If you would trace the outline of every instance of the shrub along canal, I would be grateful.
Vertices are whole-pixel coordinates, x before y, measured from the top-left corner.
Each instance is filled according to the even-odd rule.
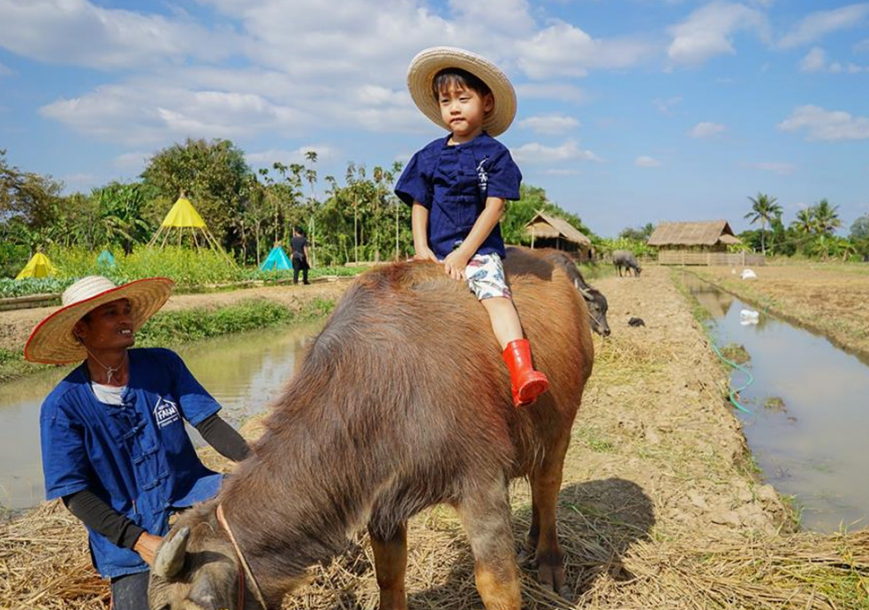
[[[754,379],[753,383],[740,393],[738,400],[750,413],[738,411],[749,446],[765,479],[782,494],[793,496],[801,513],[801,526],[811,531],[832,532],[844,525],[850,529],[865,527],[869,518],[869,487],[865,466],[869,451],[867,432],[869,424],[869,368],[856,357],[843,352],[826,339],[760,311],[756,317],[742,311],[757,309],[689,273],[680,276],[684,284],[712,316],[708,324],[713,338],[725,354],[742,351],[733,347],[742,346],[750,359],[745,365]],[[731,387],[738,388],[747,382],[749,376],[735,369],[731,377]]]
[[[296,363],[309,339],[316,335],[323,323],[316,322],[231,335],[180,346],[176,349],[198,380],[223,405],[222,416],[237,428],[247,418],[260,412],[277,397],[294,372]],[[44,499],[39,438],[39,414],[41,402],[70,369],[62,368],[34,375],[0,385],[0,507],[19,509],[37,505]],[[201,440],[193,429],[191,435],[198,444]]]

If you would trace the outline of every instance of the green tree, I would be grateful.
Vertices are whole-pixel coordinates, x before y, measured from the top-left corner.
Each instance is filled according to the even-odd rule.
[[[203,217],[212,233],[229,251],[241,243],[237,219],[243,212],[250,170],[244,158],[244,153],[228,140],[187,139],[184,144],[175,144],[156,153],[142,174],[146,185],[154,187],[159,194],[155,215],[161,220],[183,190]]]
[[[773,218],[781,216],[783,209],[776,203],[777,199],[762,193],[758,193],[756,198],[748,197],[752,204],[752,211],[746,214],[744,218],[749,219],[751,224],[761,221],[761,248],[764,255],[766,254],[765,239],[766,226]]]
[[[113,182],[105,186],[94,190],[92,196],[97,201],[103,244],[113,244],[120,245],[126,254],[131,254],[134,244],[147,243],[156,227],[145,219],[147,198],[145,193],[149,190],[143,183],[132,183],[126,184]]]
[[[850,230],[849,238],[853,244],[858,254],[865,259],[869,256],[869,213],[856,219],[851,225]]]
[[[831,205],[826,198],[822,199],[812,207],[816,231],[822,235],[833,235],[835,229],[841,227],[841,220],[838,215],[838,206]]]
[[[6,161],[6,150],[0,149],[0,222],[7,224],[16,219],[7,228],[7,234],[17,243],[28,246],[32,253],[38,245],[52,242],[55,237],[64,234],[58,230],[59,221],[63,211],[61,192],[64,184],[47,176],[21,170]]]

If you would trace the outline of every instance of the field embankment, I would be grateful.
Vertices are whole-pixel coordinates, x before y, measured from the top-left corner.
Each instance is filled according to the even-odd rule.
[[[523,607],[533,610],[556,608],[695,610],[701,608],[734,610],[748,608],[869,609],[869,531],[829,536],[787,532],[791,516],[773,488],[758,481],[737,420],[729,410],[723,392],[727,376],[710,347],[686,300],[676,290],[666,269],[650,268],[639,278],[607,278],[595,283],[609,297],[612,338],[595,340],[596,364],[572,435],[559,502],[559,535],[566,554],[567,578],[578,599],[570,605],[537,587],[530,567],[523,570]],[[0,608],[107,608],[107,589],[89,568],[83,528],[59,505],[51,502],[24,517],[0,527]],[[454,511],[439,506],[414,518],[410,523],[407,585],[411,607],[453,610],[481,607],[474,585],[473,558]],[[312,582],[284,602],[284,609],[376,608],[377,588],[369,545],[362,536],[350,550],[330,564],[314,570]],[[513,484],[512,502],[517,545],[530,524],[529,485],[520,481]],[[252,421],[242,430],[249,438],[258,437],[261,421]],[[202,453],[211,466],[229,468],[208,449]],[[646,325],[635,329],[626,324],[630,316],[642,317]]]
[[[347,286],[349,278],[341,280],[314,284],[307,286],[270,286],[231,291],[200,294],[187,294],[172,296],[165,306],[137,333],[137,346],[144,347],[151,346],[172,347],[183,343],[233,333],[308,320],[326,314]],[[3,312],[0,316],[0,382],[6,381],[44,370],[49,365],[34,365],[23,360],[23,348],[31,331],[40,321],[58,307],[43,307]]]
[[[728,267],[689,268],[698,276],[735,295],[744,301],[812,331],[825,335],[835,344],[869,362],[869,266],[816,264],[792,266],[768,266],[752,269],[757,273],[758,279],[743,280]]]

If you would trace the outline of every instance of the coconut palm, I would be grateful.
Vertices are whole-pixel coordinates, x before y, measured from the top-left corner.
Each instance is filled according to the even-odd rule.
[[[749,219],[751,225],[760,220],[761,226],[761,237],[762,253],[766,255],[765,246],[765,231],[767,223],[771,223],[772,219],[781,215],[783,211],[781,206],[776,203],[777,199],[759,192],[756,198],[748,197],[752,204],[752,211],[746,214],[744,218]]]
[[[838,206],[833,206],[824,198],[813,207],[817,231],[823,235],[832,235],[835,229],[841,226],[841,220],[837,214]]]
[[[792,224],[799,234],[810,235],[816,231],[816,225],[814,211],[814,207],[800,210],[796,215],[796,219]]]

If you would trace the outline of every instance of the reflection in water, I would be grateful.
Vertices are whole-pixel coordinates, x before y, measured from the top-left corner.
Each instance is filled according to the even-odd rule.
[[[865,526],[869,518],[869,494],[864,467],[867,457],[866,431],[869,425],[869,367],[837,348],[827,340],[761,312],[758,325],[740,325],[740,310],[751,307],[728,295],[729,306],[719,314],[710,308],[714,316],[713,330],[720,346],[734,343],[743,345],[751,358],[749,364],[755,383],[741,393],[741,401],[753,411],[752,415],[736,413],[743,421],[746,438],[767,480],[782,494],[794,495],[803,508],[802,523],[805,530],[834,531],[843,525]],[[685,283],[705,306],[715,288],[687,273]],[[765,409],[764,404],[772,397],[783,399],[784,409]],[[734,371],[732,384],[737,387],[745,382],[743,373]]]
[[[271,329],[200,342],[177,350],[198,380],[223,406],[221,416],[237,427],[247,418],[261,411],[277,397],[294,372],[296,360],[301,358],[307,341],[320,330],[321,323],[282,329]],[[36,505],[44,499],[38,425],[40,406],[44,398],[72,368],[59,366],[56,370],[0,385],[0,506],[20,508]],[[201,442],[196,431],[191,434],[196,442]]]

